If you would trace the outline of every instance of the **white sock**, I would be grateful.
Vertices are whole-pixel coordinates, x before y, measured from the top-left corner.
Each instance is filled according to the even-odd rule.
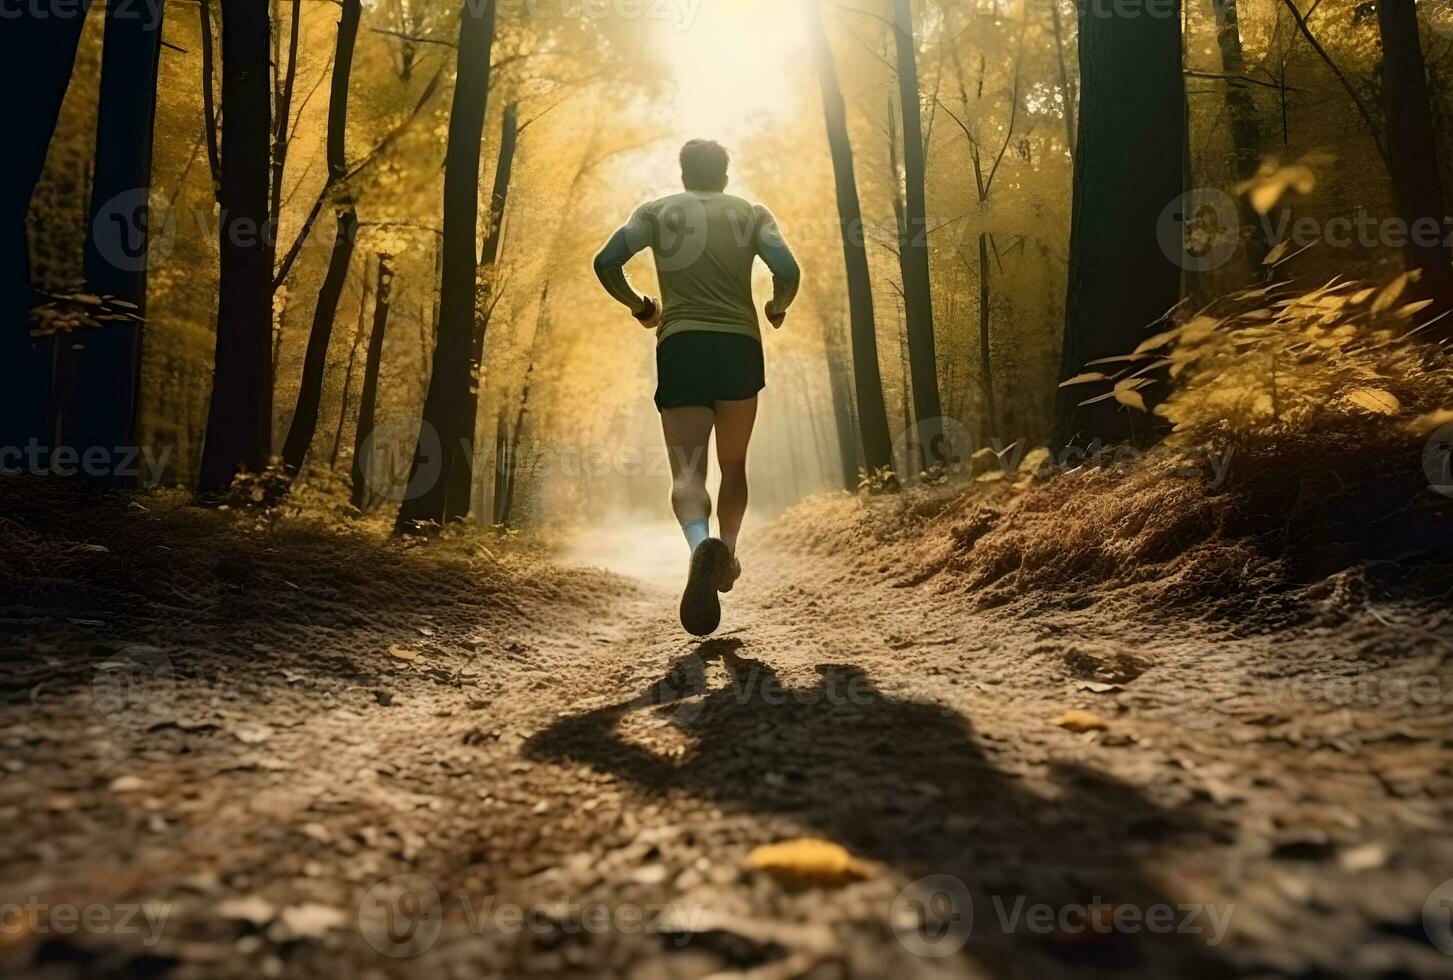
[[[685,536],[690,550],[693,554],[699,545],[710,537],[710,523],[708,519],[697,519],[686,522],[682,527]]]

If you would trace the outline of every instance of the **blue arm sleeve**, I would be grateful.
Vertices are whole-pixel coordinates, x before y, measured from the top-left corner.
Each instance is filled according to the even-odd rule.
[[[759,217],[757,229],[757,252],[772,273],[774,282],[774,293],[767,310],[775,314],[785,313],[797,295],[801,281],[800,267],[782,235],[774,217],[767,209],[758,207]]]
[[[625,263],[649,244],[649,227],[638,210],[627,224],[615,232],[594,259],[594,270],[598,279],[609,294],[636,314],[643,310],[647,300],[633,288],[624,270]]]

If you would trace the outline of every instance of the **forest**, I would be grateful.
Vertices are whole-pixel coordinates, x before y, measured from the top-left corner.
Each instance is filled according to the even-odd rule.
[[[1453,976],[1453,38],[1451,0],[0,0],[12,135],[0,219],[0,972],[15,977],[589,976],[643,978]]]

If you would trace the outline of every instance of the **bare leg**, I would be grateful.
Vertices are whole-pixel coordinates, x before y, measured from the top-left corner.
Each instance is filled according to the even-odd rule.
[[[718,515],[722,540],[735,552],[737,539],[748,504],[748,487],[746,469],[747,452],[754,426],[757,408],[757,397],[745,400],[717,402],[715,408],[718,463],[721,471],[721,484],[718,496]]]
[[[705,407],[668,408],[661,413],[662,425],[673,482],[671,498],[673,510],[679,523],[684,527],[689,521],[710,519],[712,507],[706,484],[708,446],[714,422],[713,410]]]

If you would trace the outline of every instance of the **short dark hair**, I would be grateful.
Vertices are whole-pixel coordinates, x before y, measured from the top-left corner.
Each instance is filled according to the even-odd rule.
[[[727,187],[729,158],[727,150],[720,144],[712,140],[693,139],[685,144],[680,153],[680,161],[683,184],[687,190],[721,192]]]

